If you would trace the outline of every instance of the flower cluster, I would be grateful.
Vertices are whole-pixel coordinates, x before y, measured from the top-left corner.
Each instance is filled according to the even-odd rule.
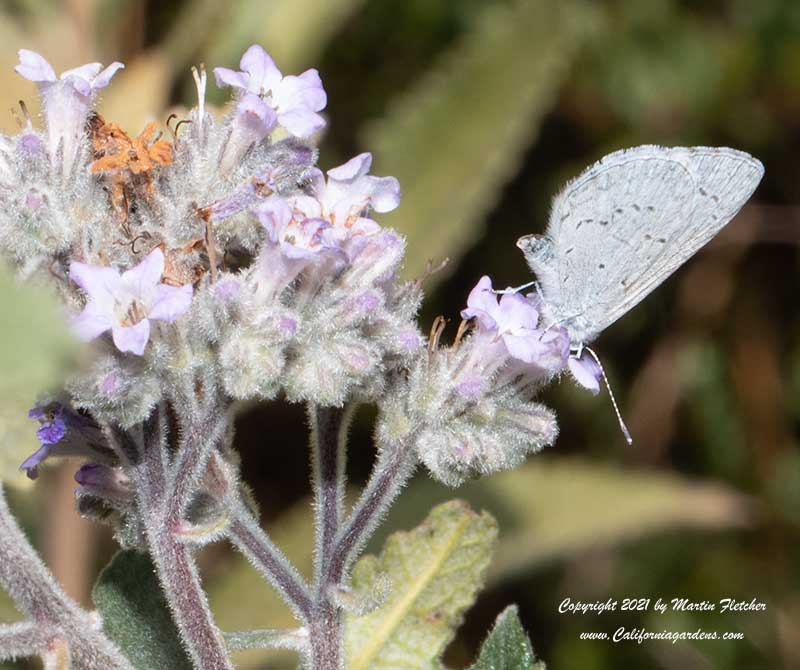
[[[372,156],[366,152],[324,172],[316,166],[317,152],[310,140],[325,124],[326,94],[317,70],[284,76],[264,49],[254,44],[241,58],[240,69],[214,68],[216,85],[233,89],[235,97],[226,116],[219,120],[205,109],[206,73],[195,71],[199,103],[171,143],[157,137],[153,123],[134,139],[91,109],[97,94],[123,65],[89,64],[57,75],[43,57],[23,49],[16,72],[38,84],[46,125],[44,135],[29,125],[16,137],[0,137],[0,249],[27,274],[37,272],[58,284],[73,314],[72,327],[79,338],[93,343],[93,355],[68,383],[69,405],[36,410],[43,447],[23,465],[32,476],[45,456],[65,453],[79,435],[104,452],[78,473],[82,491],[106,491],[112,502],[123,498],[125,475],[109,455],[97,426],[107,424],[129,429],[145,421],[158,403],[167,402],[179,418],[192,415],[197,389],[218,394],[223,404],[284,393],[289,400],[336,407],[356,398],[380,404],[380,433],[387,444],[403,440],[436,477],[449,483],[515,465],[556,438],[557,429],[552,411],[530,401],[537,388],[568,367],[580,383],[596,391],[599,370],[592,359],[571,354],[565,330],[541,324],[538,296],[494,291],[489,277],[483,277],[469,295],[456,344],[440,348],[438,330],[426,350],[415,319],[421,298],[420,283],[397,280],[406,244],[401,234],[381,226],[376,217],[400,206],[400,186],[396,178],[371,176]]]
[[[92,63],[57,75],[42,56],[22,49],[17,72],[38,85],[46,128],[40,133],[30,121],[18,136],[0,136],[0,251],[23,272],[55,283],[72,311],[71,327],[78,338],[92,343],[93,354],[68,382],[69,402],[56,408],[35,410],[42,446],[23,466],[33,476],[44,457],[73,453],[72,444],[91,427],[91,444],[103,444],[98,425],[107,424],[129,428],[143,422],[160,401],[172,403],[179,417],[189,414],[188,399],[200,383],[219,390],[228,401],[271,397],[283,390],[290,399],[339,406],[352,396],[380,394],[388,375],[419,353],[422,342],[415,319],[421,296],[418,284],[397,281],[405,246],[402,236],[381,226],[373,217],[400,205],[400,189],[396,178],[371,176],[372,155],[365,152],[325,173],[316,167],[317,150],[307,140],[324,126],[325,92],[316,69],[285,77],[262,47],[253,46],[242,57],[239,71],[215,68],[216,83],[236,91],[228,116],[219,120],[205,110],[206,72],[196,72],[198,104],[172,142],[157,138],[151,125],[136,139],[92,110],[96,97],[123,65]],[[104,482],[119,480],[99,467],[115,465],[86,452],[92,467],[79,476],[84,490],[104,472]]]
[[[458,485],[466,478],[512,468],[521,464],[527,455],[553,443],[558,431],[553,412],[530,399],[537,389],[568,367],[579,383],[596,392],[600,370],[591,357],[571,355],[569,337],[564,329],[554,325],[544,326],[540,322],[540,304],[538,295],[494,291],[490,277],[484,276],[473,289],[461,314],[465,321],[456,344],[449,348],[432,347],[430,357],[421,359],[400,384],[394,402],[385,404],[380,426],[384,440],[389,443],[407,440],[434,477],[447,484]],[[472,327],[472,332],[463,338],[465,327]]]

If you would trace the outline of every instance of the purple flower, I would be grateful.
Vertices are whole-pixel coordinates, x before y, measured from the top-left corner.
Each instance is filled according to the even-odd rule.
[[[297,220],[287,201],[279,196],[270,196],[264,200],[255,211],[256,216],[261,222],[267,234],[268,243],[279,247],[284,256],[290,259],[301,259],[308,260],[326,249],[322,233],[331,225],[321,218],[301,218]]]
[[[359,234],[371,234],[379,229],[378,224],[366,216],[370,210],[382,213],[392,211],[399,205],[401,194],[398,180],[393,177],[376,177],[368,174],[372,161],[372,155],[367,152],[354,157],[344,164],[327,171],[327,182],[319,169],[310,170],[311,196],[297,196],[291,199],[292,208],[307,218],[320,218],[329,222],[337,238],[343,239]]]
[[[86,463],[80,467],[74,476],[75,481],[79,484],[81,493],[93,495],[111,502],[122,504],[130,502],[133,496],[130,486],[130,480],[121,468],[99,463]]]
[[[544,332],[537,329],[539,313],[532,301],[518,293],[503,294],[498,301],[497,295],[493,293],[491,279],[484,275],[468,296],[467,307],[461,314],[464,319],[475,318],[482,329],[496,332],[497,336],[501,337],[510,355],[525,363],[535,363],[546,349],[541,341]]]
[[[600,380],[602,377],[602,371],[596,360],[584,350],[580,358],[572,354],[568,360],[568,367],[573,377],[580,385],[589,390],[595,395],[599,393],[600,387]]]
[[[66,433],[66,425],[63,414],[63,406],[59,403],[53,403],[44,406],[36,404],[28,413],[29,418],[39,420],[41,425],[37,432],[37,436],[43,445],[51,445],[56,444],[62,440]]]
[[[540,311],[540,301],[537,295],[524,296],[519,293],[505,293],[500,297],[493,291],[491,278],[483,275],[468,297],[467,306],[461,313],[462,319],[474,318],[478,325],[478,334],[484,336],[488,334],[502,341],[507,352],[515,360],[508,373],[529,373],[533,368],[548,375],[560,372],[566,365],[576,382],[596,394],[599,390],[600,368],[594,359],[584,351],[580,358],[570,352],[570,340],[565,329],[556,325],[541,328],[539,323]]]
[[[245,52],[240,61],[241,72],[219,67],[214,70],[217,86],[231,86],[242,92],[242,100],[250,97],[249,110],[264,122],[268,118],[273,118],[292,135],[305,139],[325,126],[325,120],[317,112],[323,110],[328,101],[317,70],[310,69],[297,76],[284,76],[264,49],[258,45],[253,45]]]
[[[52,66],[39,54],[22,48],[18,53],[21,62],[15,68],[16,72],[37,84],[42,100],[48,135],[48,148],[52,164],[57,165],[59,148],[62,153],[61,163],[62,175],[66,176],[71,172],[83,135],[84,125],[96,92],[109,84],[111,79],[118,70],[124,67],[123,63],[115,62],[104,69],[100,63],[91,63],[65,71],[57,78]]]
[[[156,247],[140,264],[120,274],[116,268],[96,266],[73,262],[70,267],[70,278],[88,294],[89,302],[81,313],[72,322],[78,337],[88,342],[111,329],[114,343],[120,351],[142,356],[150,335],[151,321],[157,320],[173,322],[190,308],[193,291],[190,283],[177,288],[160,282],[164,269],[164,254]]]
[[[236,165],[252,145],[261,141],[275,126],[277,122],[277,116],[274,110],[263,102],[258,96],[250,93],[246,93],[239,99],[234,117],[231,123],[231,134],[226,144],[220,163],[221,172],[226,172]]]
[[[52,402],[44,404],[38,404],[28,411],[28,416],[39,421],[40,427],[36,432],[42,446],[21,464],[20,469],[25,470],[29,478],[34,479],[38,476],[38,466],[50,456],[61,456],[88,455],[96,458],[106,456],[108,452],[99,426],[89,417],[59,402]]]

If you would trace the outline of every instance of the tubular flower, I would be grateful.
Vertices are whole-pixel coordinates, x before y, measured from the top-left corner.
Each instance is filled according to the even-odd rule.
[[[62,176],[66,177],[71,173],[83,136],[84,126],[96,93],[107,86],[116,72],[125,66],[119,62],[114,62],[104,69],[100,63],[95,62],[65,71],[57,78],[52,66],[38,53],[24,49],[18,51],[20,62],[15,68],[16,72],[25,78],[37,84],[42,101],[47,127],[48,150],[54,167],[58,164],[60,151]]]

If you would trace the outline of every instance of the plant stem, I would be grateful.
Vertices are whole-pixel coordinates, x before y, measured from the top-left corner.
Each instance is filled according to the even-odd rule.
[[[278,591],[300,619],[306,622],[309,618],[312,610],[312,601],[308,587],[300,575],[266,534],[251,513],[242,506],[231,510],[231,519],[227,530],[230,540]]]
[[[3,492],[0,487],[0,583],[12,598],[20,612],[44,629],[53,628],[69,647],[70,654],[75,666],[87,670],[130,670],[130,664],[120,651],[97,627],[91,616],[83,610],[64,593],[27,539],[9,510]]]
[[[322,582],[323,566],[329,562],[335,539],[340,527],[345,486],[346,433],[350,411],[343,408],[316,406],[311,406],[309,412],[311,420],[312,478],[315,501],[315,575],[317,598],[326,585]]]
[[[12,624],[0,624],[0,661],[16,660],[16,659],[43,655],[47,649],[49,642],[59,634],[56,628],[29,621]]]
[[[183,544],[176,535],[180,522],[180,505],[175,499],[178,494],[188,495],[187,491],[168,485],[164,459],[167,448],[165,432],[161,424],[163,408],[155,410],[144,426],[139,458],[134,470],[139,511],[145,523],[145,534],[161,584],[188,653],[199,670],[233,670],[233,665],[228,656],[221,633],[215,624],[189,546]],[[169,516],[173,510],[179,510],[177,521]],[[187,486],[196,484],[197,476],[193,476]],[[198,435],[196,430],[190,434]]]
[[[345,572],[373,534],[380,520],[414,471],[416,459],[412,451],[399,444],[380,452],[369,480],[350,516],[338,535],[326,569],[328,584],[340,584]]]
[[[150,539],[151,553],[169,604],[182,636],[185,646],[197,668],[201,670],[234,670],[226,650],[222,635],[214,623],[190,548],[179,541],[169,529],[165,529]]]
[[[311,670],[344,670],[343,630],[343,619],[340,606],[331,600],[330,589],[341,587],[346,571],[372,534],[381,518],[413,472],[416,461],[412,452],[399,445],[380,452],[369,481],[347,522],[335,535],[326,534],[327,545],[322,550],[323,561],[312,615],[309,621],[310,663]],[[318,505],[317,515],[324,520]],[[320,448],[320,461],[325,452]]]
[[[340,608],[327,599],[315,603],[314,611],[309,625],[310,659],[310,670],[343,670],[344,665],[342,617]]]

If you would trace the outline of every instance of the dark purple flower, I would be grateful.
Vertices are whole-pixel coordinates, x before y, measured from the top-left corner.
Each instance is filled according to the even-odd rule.
[[[101,429],[89,416],[82,414],[58,401],[35,405],[28,413],[29,418],[38,420],[40,424],[37,434],[42,446],[21,464],[20,469],[25,470],[29,478],[34,479],[38,476],[38,466],[50,456],[65,456],[78,455],[100,457],[108,457],[108,451]]]

